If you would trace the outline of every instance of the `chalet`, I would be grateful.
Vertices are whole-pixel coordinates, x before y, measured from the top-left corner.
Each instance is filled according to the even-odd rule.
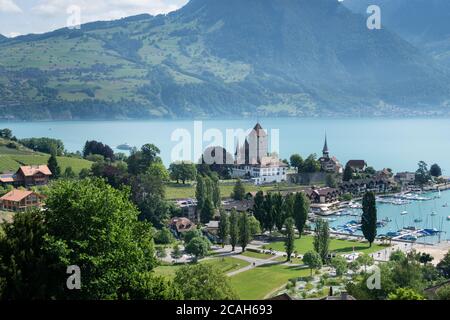
[[[8,185],[12,185],[16,187],[21,186],[27,187],[31,186],[35,186],[44,185],[48,184],[50,178],[52,174],[47,165],[32,165],[30,166],[24,166],[20,167],[16,173],[4,174],[0,175],[0,184]]]
[[[312,204],[328,204],[333,203],[339,200],[340,192],[338,189],[332,188],[326,187],[328,188],[323,188],[317,189],[313,188],[305,191],[305,192],[307,196],[310,200]]]
[[[415,173],[411,172],[399,172],[394,176],[395,181],[404,186],[407,185],[413,185],[415,182]]]
[[[371,179],[367,179],[353,180],[348,182],[344,182],[340,184],[339,188],[341,193],[344,194],[348,193],[353,195],[358,196],[362,195],[367,192],[370,191],[377,193],[386,193],[391,191],[395,183],[388,179],[382,178],[373,178]]]
[[[319,160],[321,167],[322,171],[330,173],[335,173],[339,174],[343,173],[343,169],[342,166],[336,157],[331,157],[330,154],[328,147],[327,138],[326,136],[323,151],[323,155]]]
[[[42,200],[45,198],[41,195],[39,195],[31,191],[21,190],[15,189],[0,198],[0,209],[4,211],[11,211],[15,212],[24,211],[28,209],[35,208],[42,206]]]
[[[176,218],[172,218],[172,219],[169,226],[173,233],[179,238],[182,234],[196,229],[196,225],[187,218],[183,218],[174,217]]]
[[[205,223],[206,231],[210,234],[216,236],[218,234],[219,228],[219,221],[211,221],[206,224]]]
[[[351,160],[347,162],[346,166],[348,166],[356,173],[360,173],[364,172],[367,168],[367,164],[366,161],[362,160]]]

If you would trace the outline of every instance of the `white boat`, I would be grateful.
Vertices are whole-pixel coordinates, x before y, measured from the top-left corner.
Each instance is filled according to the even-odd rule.
[[[408,213],[408,211],[403,211],[402,210],[401,215],[407,215]]]
[[[436,216],[437,214],[434,210],[431,214],[431,216]]]
[[[448,215],[447,220],[450,221],[450,216],[449,217]]]

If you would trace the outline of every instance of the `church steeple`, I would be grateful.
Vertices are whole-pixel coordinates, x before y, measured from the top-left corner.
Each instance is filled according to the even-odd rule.
[[[325,141],[323,151],[323,157],[328,158],[329,156],[329,152],[327,140],[327,136],[325,133]]]

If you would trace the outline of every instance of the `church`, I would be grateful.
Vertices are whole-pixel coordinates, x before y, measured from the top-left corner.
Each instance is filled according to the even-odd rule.
[[[322,171],[330,173],[334,173],[341,174],[343,173],[343,168],[341,164],[339,162],[336,157],[330,157],[330,153],[328,147],[327,136],[325,136],[325,141],[323,150],[323,154],[319,161],[320,162]]]
[[[266,132],[258,122],[245,140],[243,145],[237,145],[235,156],[235,162],[231,171],[231,176],[234,178],[248,179],[253,181],[257,185],[284,182],[287,178],[288,165],[280,161],[278,156],[269,154],[268,147],[268,136]]]

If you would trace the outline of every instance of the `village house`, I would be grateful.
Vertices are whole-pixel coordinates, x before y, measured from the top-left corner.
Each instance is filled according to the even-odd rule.
[[[269,155],[268,150],[268,139],[267,134],[260,124],[258,123],[246,139],[243,146],[238,146],[235,155],[235,163],[231,170],[231,176],[234,178],[250,179],[257,185],[273,183],[279,183],[287,180],[287,173],[288,165],[284,163],[275,155]]]
[[[205,223],[206,230],[208,233],[214,236],[216,236],[218,235],[219,227],[219,221],[211,221],[206,224]]]
[[[360,173],[364,172],[367,168],[367,164],[365,160],[351,160],[347,162],[346,166],[348,166],[352,169],[354,173]]]
[[[325,137],[325,141],[323,151],[323,155],[319,160],[321,167],[322,171],[329,173],[334,173],[339,174],[343,173],[343,169],[342,166],[336,157],[330,157],[330,153],[328,148],[327,137]]]
[[[395,181],[401,185],[403,186],[414,185],[415,181],[415,173],[411,172],[398,172],[394,177]]]
[[[394,183],[388,179],[382,178],[374,178],[370,179],[366,179],[354,180],[346,182],[341,183],[339,187],[342,194],[351,194],[355,196],[360,196],[367,192],[371,191],[377,193],[386,193],[392,191]]]
[[[32,165],[28,166],[21,166],[16,173],[4,174],[0,175],[0,184],[7,185],[12,185],[16,187],[21,186],[27,187],[45,185],[49,183],[50,178],[52,174],[47,165]]]
[[[200,221],[200,218],[197,211],[197,200],[193,199],[179,199],[181,200],[176,200],[175,203],[176,207],[180,209],[180,216],[183,217],[188,218],[188,219],[197,223]]]
[[[229,213],[230,212],[234,209],[239,213],[245,212],[251,214],[253,213],[254,201],[252,197],[248,198],[250,199],[238,200],[229,200],[225,201],[222,203],[222,207],[225,211]]]
[[[313,188],[306,190],[305,189],[305,193],[311,202],[311,204],[329,204],[337,202],[339,200],[340,192],[338,189],[326,187],[327,188],[318,188],[320,189]]]
[[[185,233],[196,229],[196,225],[190,220],[188,218],[180,217],[182,218],[177,217],[173,218],[172,217],[169,227],[176,237],[181,237],[181,235]]]
[[[24,211],[28,209],[36,208],[42,206],[42,201],[44,198],[43,196],[31,191],[15,189],[0,197],[0,209],[4,211],[10,211],[17,212]]]

